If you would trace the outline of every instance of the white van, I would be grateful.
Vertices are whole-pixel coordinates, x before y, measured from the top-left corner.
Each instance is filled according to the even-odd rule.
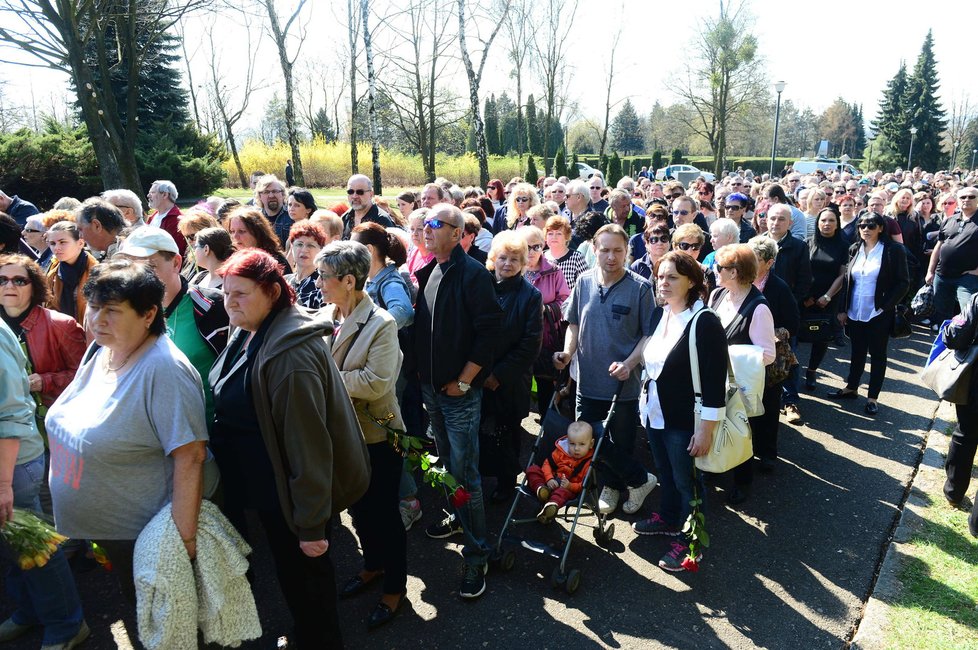
[[[840,171],[847,172],[853,175],[858,175],[862,173],[859,170],[848,164],[842,164],[837,160],[820,157],[815,158],[803,158],[793,163],[792,166],[794,172],[805,175],[811,174],[820,169],[824,172],[829,173],[835,171]]]

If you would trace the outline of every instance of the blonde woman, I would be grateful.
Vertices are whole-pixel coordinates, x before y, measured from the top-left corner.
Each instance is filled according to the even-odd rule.
[[[528,213],[531,208],[539,204],[539,197],[534,187],[527,183],[518,183],[511,191],[507,208],[506,220],[507,228],[513,230],[521,226],[529,225],[530,221]]]
[[[826,193],[818,188],[808,190],[807,196],[803,203],[806,221],[806,240],[810,242],[813,238],[817,229],[818,216],[823,208],[828,205],[828,198]]]

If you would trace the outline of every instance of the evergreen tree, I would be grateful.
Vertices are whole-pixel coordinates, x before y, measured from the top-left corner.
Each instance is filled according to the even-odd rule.
[[[557,150],[554,166],[554,175],[558,177],[564,176],[568,176],[568,173],[566,164],[564,148],[561,145]]]
[[[613,120],[611,126],[611,145],[613,150],[625,152],[626,157],[630,153],[638,152],[644,146],[641,125],[638,115],[630,101],[627,99],[619,112]]]
[[[910,133],[909,111],[906,103],[908,83],[906,64],[902,62],[899,70],[888,83],[880,104],[879,115],[872,125],[873,129],[878,136],[874,144],[873,158],[881,167],[894,168],[902,165],[901,160],[905,161],[909,149]]]
[[[556,119],[554,119],[551,125],[551,130],[548,151],[552,152],[556,152],[559,148],[563,147],[564,135],[564,131],[562,127]],[[543,123],[543,117],[539,122]]]
[[[527,133],[527,142],[528,150],[531,154],[538,155],[542,155],[543,145],[539,123],[538,114],[532,93],[527,100],[525,121]]]
[[[599,160],[599,170],[601,171],[604,178],[607,181],[609,170],[609,158],[606,154],[602,154]]]
[[[496,106],[495,96],[493,95],[485,100],[484,116],[485,136],[487,144],[487,150],[490,155],[497,155],[501,153],[500,147],[499,126],[499,121]]]
[[[672,151],[669,165],[683,164],[683,152],[681,148],[676,148]]]
[[[936,170],[940,166],[945,155],[942,149],[942,136],[947,127],[945,113],[937,98],[939,83],[936,62],[934,57],[932,33],[929,29],[912,75],[908,81],[906,100],[910,125],[919,129],[914,137],[912,166],[920,166],[927,170]]]
[[[653,176],[658,169],[662,167],[663,155],[661,151],[655,150],[652,155],[651,160],[651,168],[650,170]]]
[[[527,183],[535,186],[539,177],[539,175],[535,163],[532,153],[528,158],[527,169],[524,179]]]
[[[571,157],[571,160],[568,171],[568,176],[570,180],[574,180],[579,177],[578,168],[578,164],[579,160],[576,152],[574,152]]]
[[[853,120],[856,130],[853,148],[853,152],[862,152],[866,146],[866,136],[862,105],[857,106],[853,104],[853,109],[855,110]]]
[[[327,107],[322,107],[314,116],[310,125],[310,129],[312,138],[320,138],[327,143],[335,141],[338,137],[333,126]]]
[[[622,161],[616,150],[610,158],[608,165],[608,172],[606,176],[606,184],[610,187],[615,187],[618,181],[623,177],[622,166]]]

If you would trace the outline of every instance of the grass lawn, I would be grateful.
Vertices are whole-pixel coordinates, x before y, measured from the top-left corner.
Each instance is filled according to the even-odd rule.
[[[926,481],[925,486],[928,505],[919,512],[924,521],[901,550],[901,567],[898,577],[902,587],[898,598],[891,605],[887,648],[904,649],[978,650],[978,541],[970,535],[967,522],[968,512],[950,507],[942,495],[943,471],[937,473],[941,480]],[[974,494],[974,480],[968,497]]]

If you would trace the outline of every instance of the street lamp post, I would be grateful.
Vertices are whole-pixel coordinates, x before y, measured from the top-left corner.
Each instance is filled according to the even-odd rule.
[[[973,155],[971,165],[971,169],[974,169],[975,165],[975,157],[977,153],[978,155],[978,149],[973,149]]]
[[[956,140],[953,144],[953,148],[952,155],[949,167],[950,170],[953,170],[956,160],[956,156],[958,148],[960,144],[960,140]]]
[[[917,127],[913,126],[909,129],[911,137],[910,145],[908,155],[908,161],[906,167],[908,171],[911,169],[911,165],[912,153],[914,137],[918,131]]]
[[[772,149],[770,166],[769,177],[773,178],[774,172],[776,151],[778,136],[780,113],[781,94],[787,84],[783,81],[779,81],[774,84],[774,87],[777,93],[776,116]]]

